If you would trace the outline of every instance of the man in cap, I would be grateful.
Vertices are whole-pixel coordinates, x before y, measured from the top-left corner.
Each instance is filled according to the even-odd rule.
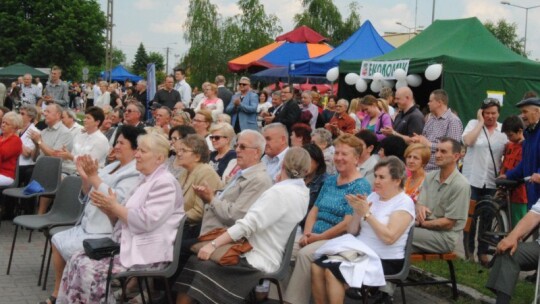
[[[540,118],[540,99],[536,97],[522,100],[516,106],[520,108],[521,113],[521,117],[526,127],[524,134],[525,139],[523,143],[522,161],[513,169],[508,171],[501,177],[513,180],[518,180],[530,176],[531,178],[526,184],[528,203],[528,210],[540,199],[540,128],[539,124]]]

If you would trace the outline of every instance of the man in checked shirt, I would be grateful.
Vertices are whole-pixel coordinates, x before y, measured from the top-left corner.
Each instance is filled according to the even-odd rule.
[[[428,105],[430,112],[428,119],[425,124],[423,131],[421,135],[416,134],[411,138],[411,142],[416,143],[422,143],[431,149],[431,156],[429,161],[425,168],[428,171],[436,170],[438,168],[435,163],[435,153],[437,144],[440,138],[447,137],[454,139],[459,142],[461,141],[461,135],[463,132],[463,126],[461,121],[451,110],[448,106],[448,94],[443,89],[437,89],[430,94]]]

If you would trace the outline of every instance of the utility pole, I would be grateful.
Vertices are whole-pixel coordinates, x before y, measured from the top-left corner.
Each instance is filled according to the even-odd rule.
[[[168,46],[164,49],[166,49],[166,65],[165,72],[168,76],[169,68],[169,55],[170,47]]]
[[[107,12],[106,19],[107,17],[106,34],[106,46],[105,71],[108,72],[108,76],[109,76],[107,80],[110,82],[112,77],[112,52],[113,46],[112,42],[113,36],[113,0],[107,0]]]

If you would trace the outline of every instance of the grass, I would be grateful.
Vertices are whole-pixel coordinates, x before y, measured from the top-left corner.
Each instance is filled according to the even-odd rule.
[[[489,273],[489,270],[475,263],[461,259],[454,260],[455,271],[458,284],[468,286],[490,297],[494,297],[494,294],[484,286],[487,281]],[[525,281],[519,280],[513,296],[512,303],[531,303],[533,299],[535,290],[535,285]],[[443,261],[431,261],[429,262],[415,262],[413,265],[419,268],[442,277],[449,278],[449,274],[447,262]],[[448,298],[451,298],[449,287],[448,290]],[[473,302],[462,302],[458,300],[458,303],[475,303]]]

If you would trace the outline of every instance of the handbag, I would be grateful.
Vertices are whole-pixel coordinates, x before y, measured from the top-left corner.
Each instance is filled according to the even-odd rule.
[[[87,239],[83,240],[83,247],[86,255],[92,259],[97,260],[107,257],[111,257],[119,253],[120,249],[120,244],[115,242],[110,238],[106,237],[106,238],[91,239]]]
[[[240,261],[240,255],[248,252],[253,249],[253,248],[247,239],[243,238],[235,242],[223,245],[215,249],[211,255],[209,259],[222,266],[228,266],[237,265]],[[191,246],[191,251],[196,254],[198,253],[201,248],[227,231],[225,228],[216,228],[198,237],[199,242]]]

